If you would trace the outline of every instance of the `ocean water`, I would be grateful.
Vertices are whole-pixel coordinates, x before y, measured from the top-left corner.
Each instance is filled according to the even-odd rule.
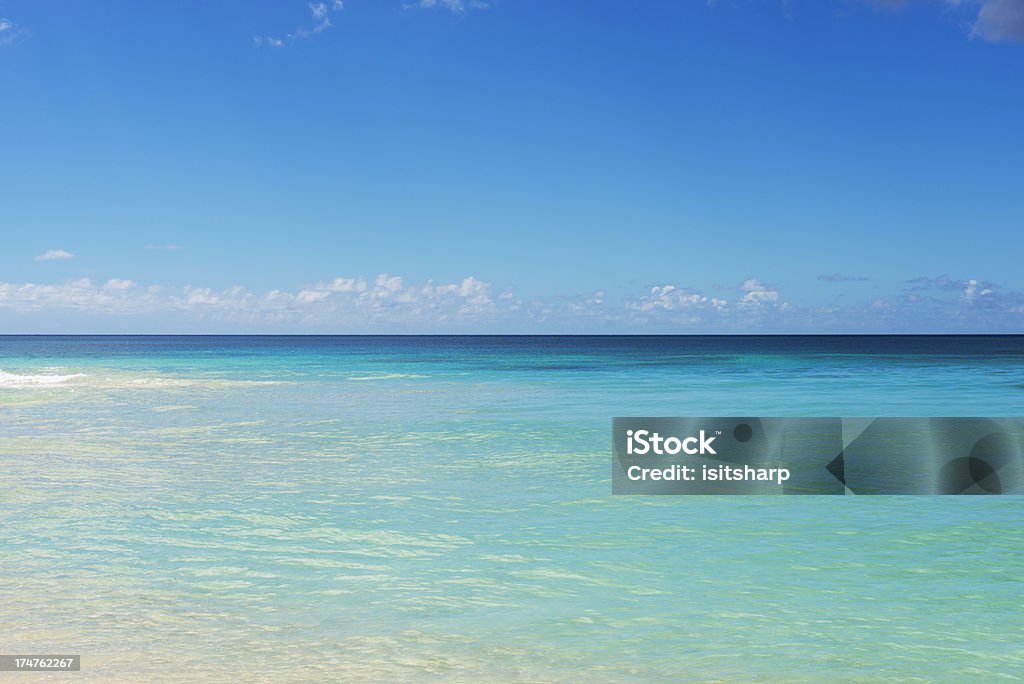
[[[1019,415],[1024,413],[1024,337],[0,337],[0,650],[6,653],[82,653],[82,669],[74,681],[700,681],[715,682],[1020,681],[1024,674],[1024,497],[613,497],[610,493],[610,427],[615,415]]]

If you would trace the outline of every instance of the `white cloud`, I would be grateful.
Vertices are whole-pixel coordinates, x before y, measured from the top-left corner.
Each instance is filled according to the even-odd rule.
[[[208,287],[188,286],[178,289],[143,285],[127,279],[109,279],[100,285],[87,278],[56,284],[0,283],[0,309],[18,312],[63,311],[69,310],[102,314],[122,314],[182,312],[231,320],[303,320],[364,322],[368,320],[411,324],[470,319],[495,313],[500,308],[509,309],[514,303],[507,299],[498,300],[492,296],[490,285],[471,276],[456,282],[439,284],[431,280],[417,284],[407,284],[401,276],[380,273],[369,285],[365,279],[341,277],[292,292],[276,289],[260,294],[241,286],[218,290]]]
[[[628,303],[626,307],[643,312],[648,312],[660,310],[671,311],[704,307],[709,305],[718,310],[724,309],[727,305],[727,301],[723,299],[711,298],[690,290],[677,288],[674,284],[651,287],[650,294],[643,297],[638,301]]]
[[[652,287],[647,295],[634,299],[627,298],[624,307],[627,312],[633,312],[640,324],[646,326],[684,325],[689,329],[727,329],[731,330],[756,329],[779,320],[779,314],[790,310],[788,303],[779,303],[779,292],[754,277],[741,282],[739,297],[731,304],[729,298],[710,295],[697,290],[679,287],[671,284]]]
[[[144,246],[144,249],[154,251],[178,251],[184,248],[179,245],[171,243],[165,243],[163,244],[148,244]]]
[[[345,278],[337,277],[330,284],[326,286],[326,289],[332,292],[364,292],[367,288],[366,281],[361,278]]]
[[[457,14],[465,12],[466,8],[475,9],[485,9],[489,8],[491,3],[484,0],[451,0],[419,0],[415,2],[407,3],[405,7],[413,7],[427,9],[443,8]]]
[[[650,328],[657,329],[669,326],[669,331],[676,326],[684,326],[688,331],[719,322],[730,315],[729,302],[725,299],[706,295],[698,291],[667,284],[652,287],[647,295],[636,298],[627,298],[624,305],[624,311],[616,311],[617,307],[603,306],[598,310],[604,327],[616,325],[616,319],[621,319],[625,314],[635,318],[632,324],[634,331],[641,332]]]
[[[22,284],[0,283],[0,309],[7,309],[19,312],[30,312],[72,310],[93,313],[139,313],[156,310],[164,304],[158,293],[151,288],[140,288],[130,281],[114,279],[98,287],[88,277],[57,284]]]
[[[399,276],[391,276],[387,274],[380,274],[375,281],[375,286],[373,292],[383,296],[388,296],[402,289],[402,278]]]
[[[993,294],[993,289],[983,286],[979,290],[979,282],[975,279],[968,280],[962,296],[962,301],[969,305],[974,305],[976,301]]]
[[[300,287],[259,292],[239,285],[222,289],[200,286],[168,287],[115,278],[97,282],[84,278],[53,284],[0,282],[0,313],[6,321],[20,314],[45,312],[61,316],[66,312],[115,316],[157,316],[161,321],[202,320],[229,332],[245,325],[255,330],[279,327],[296,331],[336,331],[611,332],[937,332],[1024,332],[1024,293],[1008,291],[979,278],[960,280],[946,276],[920,278],[895,284],[896,289],[866,297],[800,306],[781,302],[778,290],[753,277],[738,285],[739,298],[728,300],[672,284],[654,286],[638,296],[610,296],[605,290],[575,297],[552,296],[525,302],[507,290],[496,294],[491,284],[471,276],[448,282],[411,282],[400,276],[384,273],[373,278],[339,277]]]
[[[59,249],[51,249],[33,258],[38,261],[63,260],[74,258],[75,255],[65,250]]]
[[[300,27],[289,33],[283,38],[266,35],[260,35],[254,36],[254,43],[258,46],[266,46],[272,48],[280,48],[301,39],[306,39],[325,31],[333,25],[330,14],[340,12],[344,6],[342,0],[332,0],[329,6],[326,2],[309,2],[308,6],[313,24],[310,28]]]
[[[973,303],[975,296],[977,292],[977,280],[973,279],[969,280],[963,296],[963,300],[969,304]]]
[[[744,281],[741,286],[741,290],[745,293],[740,300],[742,304],[757,305],[769,302],[775,302],[779,300],[779,295],[778,291],[755,278],[751,278]]]
[[[219,304],[222,299],[209,288],[195,288],[187,287],[185,295],[185,306],[189,307],[210,306]]]
[[[321,301],[330,296],[331,292],[324,290],[319,291],[311,290],[301,290],[296,297],[296,301],[300,303],[311,303]]]
[[[431,9],[437,7],[444,7],[454,12],[460,12],[464,11],[464,6],[461,0],[419,0],[416,6],[423,8]]]
[[[284,41],[280,39],[269,36],[254,36],[254,43],[258,46],[264,46],[264,45],[275,48],[283,47]]]
[[[19,26],[9,19],[4,18],[0,18],[0,46],[4,46],[13,43],[21,37],[25,33],[25,29]]]

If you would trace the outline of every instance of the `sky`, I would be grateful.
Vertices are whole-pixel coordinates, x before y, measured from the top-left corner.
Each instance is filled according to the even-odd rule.
[[[381,0],[167,3],[0,0],[0,333],[865,333],[1024,332],[1024,0],[746,0],[625,2],[594,0]]]

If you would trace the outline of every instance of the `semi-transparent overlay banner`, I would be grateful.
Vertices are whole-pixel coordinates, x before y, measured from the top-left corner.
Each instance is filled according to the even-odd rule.
[[[613,494],[669,495],[684,494],[831,494],[934,495],[959,494],[1024,495],[1024,417],[618,417],[613,419]]]

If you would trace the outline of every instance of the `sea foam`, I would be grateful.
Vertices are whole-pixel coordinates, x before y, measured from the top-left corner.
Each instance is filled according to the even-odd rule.
[[[76,379],[86,377],[86,374],[81,373],[67,374],[14,374],[5,372],[0,369],[0,387],[26,388],[35,387],[45,387],[66,385]]]

